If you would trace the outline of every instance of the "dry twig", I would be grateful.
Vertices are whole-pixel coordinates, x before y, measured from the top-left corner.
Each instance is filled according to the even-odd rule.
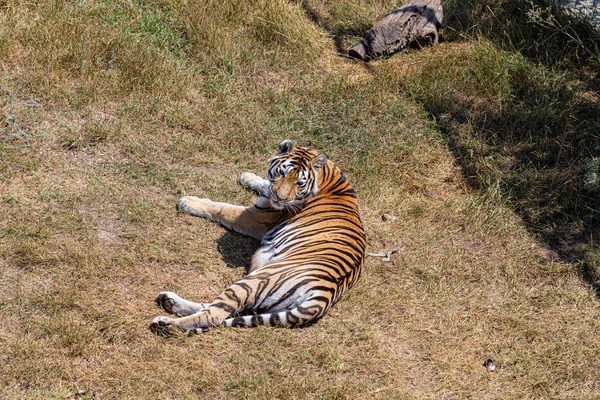
[[[373,257],[382,257],[382,262],[386,262],[390,261],[390,259],[391,255],[395,253],[399,253],[405,250],[405,249],[406,248],[402,247],[401,248],[389,250],[387,253],[374,253],[366,252],[366,255]]]

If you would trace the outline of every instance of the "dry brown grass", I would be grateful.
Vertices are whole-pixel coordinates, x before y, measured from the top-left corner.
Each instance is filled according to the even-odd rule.
[[[493,193],[470,190],[439,131],[389,73],[403,56],[365,66],[335,56],[330,34],[307,19],[302,4],[279,1],[218,2],[170,1],[128,2],[89,1],[47,3],[0,1],[0,282],[0,398],[349,398],[599,398],[600,306],[574,266],[556,259],[529,234],[519,217]],[[151,335],[147,324],[159,313],[152,301],[160,290],[171,290],[193,300],[209,301],[241,275],[256,243],[208,222],[177,213],[174,205],[182,194],[201,194],[216,200],[247,204],[254,197],[237,186],[234,178],[243,170],[264,172],[268,157],[284,137],[321,148],[344,169],[358,191],[371,252],[405,246],[388,264],[368,257],[360,283],[317,324],[303,329],[216,329],[205,335],[164,339]],[[376,18],[383,3],[345,2]],[[491,374],[482,365],[487,358],[495,359],[499,368]],[[399,217],[393,222],[380,220],[383,212]],[[344,4],[322,10],[336,16]],[[409,56],[427,60],[431,50]]]

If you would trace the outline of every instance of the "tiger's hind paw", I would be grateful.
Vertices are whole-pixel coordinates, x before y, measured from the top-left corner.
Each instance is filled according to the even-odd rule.
[[[160,292],[155,300],[155,304],[168,313],[183,316],[191,315],[199,312],[207,308],[208,304],[195,303],[184,299],[172,292],[164,291],[165,292]]]
[[[165,311],[170,314],[175,314],[174,307],[176,302],[175,297],[178,296],[171,292],[160,292],[155,301],[156,305],[161,308]]]
[[[162,336],[172,336],[174,333],[174,328],[171,322],[171,318],[166,317],[162,316],[157,316],[159,317],[154,318],[149,327],[149,328],[155,335]]]

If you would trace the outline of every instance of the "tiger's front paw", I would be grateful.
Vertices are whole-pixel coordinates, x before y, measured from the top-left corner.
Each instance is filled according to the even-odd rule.
[[[270,185],[269,181],[262,178],[251,172],[243,172],[238,179],[238,183],[242,186],[246,188],[257,192],[262,195],[265,195],[268,191]]]
[[[212,216],[209,211],[209,207],[212,202],[211,200],[204,198],[200,198],[193,196],[185,196],[180,199],[178,203],[178,209],[188,214],[200,217],[212,219]]]
[[[241,173],[238,179],[238,183],[243,186],[245,187],[249,187],[249,183],[258,178],[259,178],[257,175],[251,172],[245,172]]]
[[[156,335],[163,336],[169,336],[173,334],[175,330],[171,322],[172,320],[171,318],[162,316],[158,316],[154,318],[149,327],[152,332]]]

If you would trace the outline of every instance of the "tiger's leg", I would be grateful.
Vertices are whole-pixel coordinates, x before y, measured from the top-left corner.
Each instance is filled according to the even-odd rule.
[[[263,314],[239,316],[231,318],[227,318],[236,311],[232,311],[227,317],[215,318],[211,309],[213,305],[211,304],[207,310],[191,316],[177,319],[173,319],[166,317],[156,317],[151,324],[150,328],[153,332],[158,333],[176,328],[187,332],[196,333],[204,332],[214,326],[237,327],[275,326],[286,327],[293,327],[303,325],[321,318],[326,312],[330,304],[323,296],[315,296],[314,298],[304,301],[296,307],[286,310]],[[226,313],[220,313],[221,316]]]
[[[272,208],[269,200],[263,196],[260,197],[255,205],[248,207],[238,206],[220,202],[214,202],[208,199],[191,196],[185,196],[180,199],[178,205],[179,209],[188,214],[213,220],[232,230],[255,238],[260,240],[264,234],[278,222],[285,211]]]
[[[209,304],[203,304],[192,302],[182,298],[173,292],[160,292],[155,301],[156,304],[168,313],[184,316],[192,315],[201,311],[208,307]]]
[[[172,318],[163,316],[155,317],[150,326],[151,330],[156,333],[168,332],[177,329],[185,331],[204,330],[214,326],[221,326],[224,320],[240,310],[244,309],[247,304],[254,302],[254,297],[259,289],[262,288],[260,279],[245,278],[237,282],[227,289],[214,301],[205,308],[196,313],[185,317],[177,318]]]
[[[300,326],[317,320],[323,316],[327,310],[330,303],[323,300],[323,297],[317,297],[303,302],[296,307],[286,310],[276,312],[253,315],[246,315],[229,318],[222,322],[224,327],[254,327],[263,325],[266,326],[292,327]]]
[[[252,315],[239,316],[225,319],[221,324],[225,327],[255,327],[259,326],[290,327],[300,326],[317,320],[325,314],[326,308],[323,308],[319,300],[310,300],[303,303],[299,306],[291,309],[277,312]],[[202,328],[193,328],[187,331],[193,333],[202,333],[208,329]]]

